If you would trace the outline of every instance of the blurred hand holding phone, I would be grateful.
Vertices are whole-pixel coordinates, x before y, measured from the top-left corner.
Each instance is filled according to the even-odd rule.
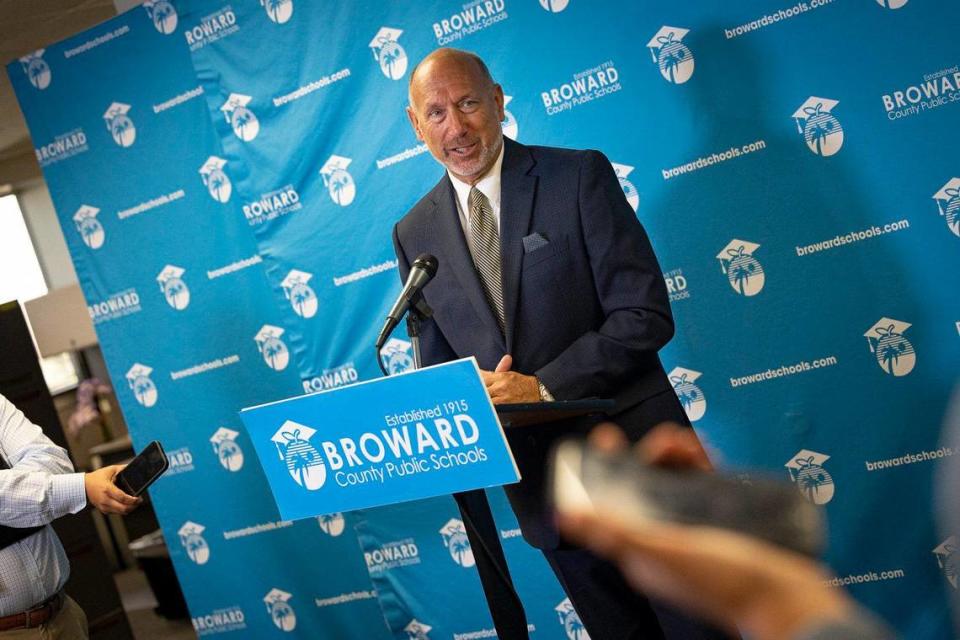
[[[153,441],[146,447],[124,468],[115,476],[114,483],[127,494],[133,496],[139,496],[168,469],[169,462],[159,441]]]

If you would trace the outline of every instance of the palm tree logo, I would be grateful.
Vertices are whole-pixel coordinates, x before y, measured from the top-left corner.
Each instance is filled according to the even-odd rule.
[[[217,455],[222,466],[229,471],[234,472],[238,471],[242,468],[244,460],[242,451],[235,441],[229,440],[222,440],[218,447]]]
[[[280,435],[285,441],[284,459],[290,475],[300,486],[310,490],[316,490],[322,487],[326,478],[326,470],[324,461],[317,450],[305,439],[301,439],[301,429],[296,428],[291,431],[281,431]]]
[[[378,63],[383,75],[392,80],[398,80],[403,77],[407,69],[408,63],[407,55],[404,49],[397,41],[403,31],[387,27],[382,27],[374,38],[369,44],[374,58]]]
[[[457,519],[451,519],[440,531],[444,544],[447,548],[453,560],[459,565],[466,568],[475,566],[475,559],[463,522]]]
[[[835,487],[832,477],[821,465],[830,457],[807,450],[803,450],[797,454],[785,465],[788,469],[793,480],[804,497],[811,502],[817,505],[825,505],[833,499]]]
[[[318,311],[318,300],[315,292],[307,283],[312,278],[312,274],[295,269],[290,271],[286,277],[281,283],[285,294],[296,314],[306,319],[312,318]]]
[[[44,50],[39,50],[32,54],[20,58],[21,63],[28,78],[32,85],[39,90],[44,90],[49,86],[51,79],[51,72],[49,66],[42,57]]]
[[[563,11],[569,4],[569,0],[539,0],[542,8],[551,13],[558,13]]]
[[[671,372],[669,378],[685,412],[692,422],[696,422],[704,416],[706,409],[706,400],[702,390],[693,382],[702,374],[678,367]]]
[[[409,640],[430,640],[428,633],[433,627],[420,622],[413,618],[411,621],[404,629]]]
[[[949,229],[956,235],[960,237],[960,179],[954,178],[937,193],[933,197],[936,199],[940,213],[945,219]]]
[[[156,387],[149,376],[153,372],[152,368],[136,363],[130,369],[126,374],[128,385],[138,403],[147,408],[154,406],[158,398],[158,392]]]
[[[901,334],[911,325],[884,318],[872,327],[872,334],[869,330],[865,335],[881,369],[888,374],[898,377],[908,375],[913,369],[916,362],[916,354],[912,343]]]
[[[347,206],[353,202],[356,190],[352,176],[344,169],[337,168],[323,175],[324,182],[333,201],[340,206]]]
[[[294,7],[292,0],[260,0],[261,5],[265,8],[267,14],[270,20],[277,24],[283,24],[289,21],[292,16]]]
[[[756,295],[762,290],[765,283],[765,276],[762,264],[751,254],[761,245],[733,239],[717,257],[720,261],[722,270],[731,286],[738,294],[749,297]]]
[[[345,519],[342,513],[335,513],[318,516],[318,523],[322,531],[332,537],[338,537],[345,531]]]
[[[116,144],[122,147],[129,147],[133,145],[136,139],[136,129],[133,122],[127,114],[131,108],[130,105],[114,102],[103,115],[107,128]]]
[[[254,113],[245,107],[237,107],[234,111],[231,120],[231,124],[236,135],[243,141],[248,142],[254,139],[257,135],[259,131],[259,122]]]
[[[635,167],[611,162],[625,197],[635,213],[639,207],[640,196],[638,191],[634,184],[628,178],[629,174],[632,173]]]
[[[895,10],[901,8],[907,4],[909,0],[877,0],[878,4],[883,7],[887,9]]]
[[[86,217],[77,223],[77,227],[83,241],[89,248],[96,250],[103,246],[105,238],[105,232],[100,222],[93,217]]]
[[[167,35],[172,34],[176,29],[178,22],[178,16],[173,6],[166,0],[146,0],[143,4],[151,18],[154,25],[158,32]]]
[[[589,636],[578,614],[575,610],[568,597],[555,607],[560,623],[563,627],[567,636],[568,640],[589,640]]]
[[[664,26],[648,44],[652,58],[658,67],[662,76],[668,81],[675,84],[682,84],[688,81],[693,75],[695,64],[693,52],[681,41],[690,30]]]
[[[517,120],[510,110],[506,108],[514,97],[508,95],[504,95],[504,119],[501,124],[502,126],[503,135],[511,139],[516,140],[519,132],[519,126]]]
[[[189,305],[190,299],[190,292],[187,286],[182,279],[175,277],[166,280],[162,286],[163,293],[168,304],[176,310],[183,310]]]
[[[232,193],[232,184],[223,170],[222,165],[218,166],[209,166],[210,161],[201,170],[201,175],[211,197],[218,202],[223,203],[227,203]],[[211,160],[221,160],[218,158],[211,158]]]
[[[279,338],[271,337],[266,340],[262,346],[262,354],[266,363],[271,369],[279,371],[285,369],[288,363],[289,357],[289,353],[286,346]]]
[[[935,549],[933,551],[937,559],[939,565],[949,583],[955,591],[958,587],[958,579],[960,579],[960,558],[957,553],[958,541],[956,536],[950,536]]]
[[[833,156],[841,149],[844,139],[843,129],[839,121],[831,112],[837,105],[839,101],[811,96],[793,115],[800,133],[803,137],[808,147],[814,154],[825,157]]]

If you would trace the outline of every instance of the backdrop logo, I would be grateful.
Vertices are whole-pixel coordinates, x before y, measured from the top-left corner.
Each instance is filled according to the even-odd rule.
[[[960,178],[953,177],[937,192],[933,196],[937,203],[941,216],[944,216],[948,227],[955,235],[960,236]]]
[[[579,616],[575,610],[569,598],[566,598],[555,607],[559,620],[559,622],[563,627],[568,640],[591,640]]]
[[[227,203],[232,193],[232,184],[223,169],[227,161],[216,156],[210,156],[199,171],[204,184],[207,188],[208,192],[213,199],[221,203]]]
[[[804,449],[795,454],[785,465],[789,472],[791,479],[797,486],[803,496],[816,505],[823,505],[829,503],[833,497],[835,488],[832,477],[822,466],[831,456]]]
[[[950,536],[937,547],[933,551],[936,557],[941,570],[949,583],[956,590],[958,587],[958,560],[960,560],[957,553],[957,549],[960,544],[956,536]]]
[[[338,537],[345,531],[345,519],[342,513],[334,513],[332,514],[322,515],[317,518],[320,529],[325,533],[333,537]]]
[[[133,145],[136,139],[136,129],[133,122],[127,114],[132,106],[123,103],[113,102],[103,116],[108,130],[111,134],[115,143],[122,147],[129,147]]]
[[[281,283],[285,295],[297,315],[306,319],[312,318],[317,313],[318,301],[316,294],[312,288],[307,284],[314,275],[295,269],[290,271]]]
[[[364,552],[364,558],[369,574],[381,574],[386,571],[401,567],[417,565],[421,563],[421,559],[419,555],[419,549],[413,538],[386,542],[380,546]]]
[[[138,403],[147,408],[154,406],[158,398],[158,391],[150,376],[153,370],[152,368],[139,363],[135,363],[126,374],[126,380]]]
[[[761,245],[747,241],[734,239],[716,256],[721,264],[722,271],[727,277],[729,284],[738,294],[746,296],[753,296],[757,294],[764,288],[765,276],[762,265],[752,255]]]
[[[286,332],[282,328],[270,325],[264,325],[257,334],[254,339],[266,365],[272,369],[278,371],[282,371],[288,366],[289,360],[289,352],[287,347],[280,337]]]
[[[199,565],[202,565],[208,562],[210,554],[210,550],[206,541],[201,535],[206,527],[188,520],[178,531],[181,544],[186,551],[190,560]]]
[[[888,374],[898,377],[907,375],[913,370],[916,360],[916,355],[913,345],[902,335],[912,324],[883,317],[872,326],[864,335],[868,341],[871,352],[875,354],[876,360],[881,369]]]
[[[177,449],[169,449],[166,451],[169,462],[169,467],[164,475],[176,475],[182,473],[189,472],[194,470],[193,458],[192,453],[188,447],[181,447]]]
[[[670,373],[669,377],[675,392],[683,407],[689,419],[693,422],[697,421],[704,416],[707,406],[706,399],[702,390],[694,383],[703,373],[676,366]]]
[[[646,45],[650,50],[653,61],[658,67],[662,76],[671,83],[682,84],[690,79],[694,71],[695,63],[694,56],[690,49],[682,43],[683,38],[689,33],[689,29],[663,26]]]
[[[227,100],[220,108],[237,137],[244,142],[250,142],[256,138],[260,129],[260,125],[256,116],[247,106],[251,101],[253,97],[234,93],[229,96]]]
[[[227,5],[216,13],[204,17],[199,23],[192,27],[184,30],[184,35],[190,50],[194,51],[239,31],[236,15],[231,6]]]
[[[308,393],[332,389],[355,382],[359,381],[359,374],[353,362],[349,362],[328,369],[324,369],[320,375],[313,376],[309,378],[302,379],[304,391]]]
[[[276,588],[274,588],[263,598],[267,611],[276,627],[285,632],[289,632],[295,629],[297,620],[295,612],[289,603],[293,595]],[[268,3],[272,0],[266,0]]]
[[[681,269],[672,269],[674,270],[664,272],[664,279],[667,286],[670,302],[691,298],[691,294],[688,287],[688,282]]]
[[[178,15],[171,3],[167,0],[144,0],[143,5],[151,19],[155,28],[162,34],[168,35],[173,33],[176,29],[178,22]]]
[[[909,0],[877,0],[877,3],[881,6],[885,8],[894,10],[899,9],[906,5]]]
[[[260,3],[264,8],[270,20],[278,24],[283,24],[289,21],[293,14],[294,7],[293,0],[260,0]]]
[[[275,443],[280,459],[284,461],[291,476],[296,483],[307,490],[318,490],[324,485],[327,473],[325,464],[320,454],[309,441],[316,432],[313,428],[287,420],[280,428],[271,439]]]
[[[40,49],[19,59],[26,75],[29,80],[34,87],[40,90],[44,90],[49,86],[51,79],[51,71],[47,63],[42,57],[44,53],[45,49]]]
[[[55,136],[54,140],[35,149],[37,160],[42,168],[74,156],[89,150],[85,133],[82,129],[78,128],[69,132]]]
[[[73,216],[76,228],[85,244],[91,249],[97,250],[103,246],[105,239],[105,232],[103,227],[96,217],[101,209],[87,205],[82,205]]]
[[[242,205],[242,210],[246,219],[251,226],[258,225],[299,210],[303,208],[299,194],[292,185],[288,184],[276,190],[261,194],[260,199]]]
[[[599,99],[621,90],[622,86],[619,81],[619,73],[613,60],[608,60],[600,64],[588,69],[575,73],[570,81],[541,92],[541,99],[548,115],[552,116]]]
[[[462,5],[462,9],[446,18],[433,23],[433,29],[439,46],[444,46],[496,24],[508,18],[504,0],[470,0]]]
[[[420,622],[413,618],[411,621],[404,629],[407,635],[407,640],[431,640],[427,634],[432,630],[432,627]]]
[[[558,13],[563,11],[569,5],[569,0],[539,0],[541,7],[546,10],[552,13]]]
[[[475,566],[475,560],[473,552],[462,521],[458,519],[450,519],[439,531],[445,545],[454,561],[459,565],[466,568]]]
[[[397,41],[403,32],[402,30],[382,26],[368,46],[372,49],[374,60],[378,62],[382,73],[391,80],[398,80],[404,76],[408,65],[408,58],[404,49]]]
[[[347,206],[352,203],[356,194],[356,187],[353,179],[346,169],[353,160],[333,154],[319,170],[332,201],[341,206]]]
[[[235,439],[239,436],[239,432],[224,427],[220,427],[213,435],[210,439],[214,452],[223,468],[231,472],[236,472],[242,469],[244,462],[244,458],[243,451],[237,443]]]
[[[407,371],[412,370],[414,364],[411,352],[412,345],[410,342],[395,338],[390,338],[381,350],[381,356],[386,362],[387,368],[391,375]]]
[[[509,138],[515,140],[517,139],[518,131],[518,123],[514,115],[508,110],[506,108],[512,100],[513,96],[504,95],[504,105],[505,109],[504,118],[502,125],[503,134]]]
[[[631,181],[628,180],[628,176],[635,168],[631,166],[610,162],[619,181],[621,187],[628,202],[636,213],[639,203],[639,193]]]
[[[811,96],[792,115],[796,122],[799,134],[803,137],[809,149],[816,154],[825,157],[835,155],[841,148],[844,140],[843,127],[831,111],[840,103],[835,100]]]
[[[165,298],[170,307],[176,310],[183,310],[187,308],[190,302],[190,292],[182,277],[185,272],[185,269],[172,265],[166,265],[156,279]]]

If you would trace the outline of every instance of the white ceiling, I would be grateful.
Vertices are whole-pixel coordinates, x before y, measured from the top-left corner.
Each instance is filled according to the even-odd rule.
[[[66,38],[117,15],[113,0],[0,0],[0,63],[5,64],[21,56]],[[26,125],[5,70],[0,72],[0,185],[10,184],[15,187],[40,176]]]

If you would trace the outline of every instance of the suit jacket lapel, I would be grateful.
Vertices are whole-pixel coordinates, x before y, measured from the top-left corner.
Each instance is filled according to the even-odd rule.
[[[437,235],[438,257],[440,271],[447,270],[453,274],[458,282],[463,293],[474,308],[481,322],[492,336],[502,344],[505,349],[498,324],[488,303],[469,250],[459,218],[453,186],[450,182],[449,177],[445,175],[433,192],[433,199],[435,206],[434,215]]]
[[[516,316],[518,305],[521,266],[523,257],[523,246],[522,239],[528,234],[532,215],[537,178],[527,174],[535,163],[528,149],[524,146],[504,137],[505,150],[501,173],[501,204],[500,231],[504,302],[506,319],[506,341],[507,353],[511,352],[518,320]]]

